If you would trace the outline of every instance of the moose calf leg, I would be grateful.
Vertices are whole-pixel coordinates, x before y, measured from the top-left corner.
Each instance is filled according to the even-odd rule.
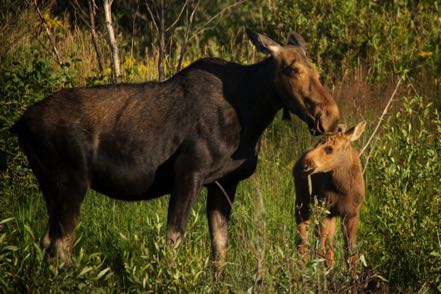
[[[226,185],[220,184],[220,187],[213,184],[208,187],[207,206],[207,215],[211,239],[213,263],[215,272],[215,278],[218,279],[222,274],[222,266],[226,259],[228,240],[228,223],[232,207],[231,207],[236,191],[237,183]]]
[[[345,217],[343,222],[343,226],[342,230],[344,235],[345,245],[346,258],[348,263],[351,268],[352,274],[355,275],[357,262],[358,258],[358,253],[354,252],[354,248],[357,230],[358,220],[358,215],[353,217]]]
[[[298,246],[298,252],[300,256],[301,256],[304,263],[308,262],[309,251],[309,247],[308,249],[309,243],[309,229],[310,221],[308,220],[304,220],[306,221],[303,221],[298,224],[298,228],[300,236],[300,243]]]
[[[321,246],[320,250],[320,254],[326,258],[326,263],[325,263],[327,268],[331,268],[334,264],[334,250],[333,246],[336,227],[336,217],[325,217],[322,223],[320,231],[320,238],[321,236],[320,242]]]

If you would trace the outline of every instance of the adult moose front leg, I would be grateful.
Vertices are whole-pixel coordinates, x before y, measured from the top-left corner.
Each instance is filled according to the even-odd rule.
[[[215,184],[208,185],[207,208],[207,215],[211,239],[213,262],[215,273],[215,278],[218,279],[222,274],[222,266],[226,259],[228,240],[228,223],[237,186],[237,182],[232,183],[219,183],[219,186]]]

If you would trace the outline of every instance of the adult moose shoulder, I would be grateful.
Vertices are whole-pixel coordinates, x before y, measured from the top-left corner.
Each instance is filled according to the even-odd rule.
[[[256,167],[260,137],[279,109],[286,107],[307,123],[312,133],[321,133],[335,130],[339,119],[339,112],[336,103],[319,81],[317,73],[310,65],[305,54],[305,42],[301,36],[294,33],[289,34],[288,45],[282,46],[265,36],[247,30],[248,35],[258,50],[270,54],[269,58],[257,64],[246,66],[217,59],[200,59],[165,82],[154,82],[65,89],[53,94],[29,108],[11,130],[17,134],[22,148],[37,179],[47,205],[49,220],[42,244],[50,256],[58,256],[69,261],[72,248],[73,232],[84,196],[90,188],[113,198],[125,200],[147,200],[170,193],[167,223],[167,238],[174,247],[181,241],[192,205],[202,187],[208,187],[207,212],[214,261],[223,261],[226,257],[228,221],[237,184],[252,175]]]

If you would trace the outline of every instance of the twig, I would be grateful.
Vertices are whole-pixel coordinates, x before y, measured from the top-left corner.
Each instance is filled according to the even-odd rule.
[[[43,16],[39,8],[38,7],[37,0],[35,0],[32,2],[39,17],[41,22],[44,27],[52,46],[53,51],[56,58],[57,62],[60,66],[61,67],[65,66],[64,65],[61,58],[59,53],[56,47],[55,40],[47,25],[46,21]]]
[[[268,244],[267,237],[267,228],[265,220],[265,208],[262,194],[258,180],[255,178],[253,178],[255,189],[257,196],[258,206],[258,210],[256,214],[258,218],[258,224],[259,228],[262,233],[260,236],[261,246],[262,246],[261,250],[257,250],[258,254],[257,255],[257,267],[256,271],[254,284],[253,289],[255,290],[257,286],[262,283],[262,278],[264,271],[264,262],[266,254],[266,248],[267,248],[266,244]]]
[[[399,81],[398,81],[394,91],[391,96],[382,113],[374,130],[367,142],[360,152],[360,156],[364,152],[376,134],[384,118],[393,99],[397,92],[398,88],[402,81],[402,78],[400,77]]]
[[[166,29],[164,30],[167,32],[169,31],[177,24],[181,17],[185,9],[189,3],[189,0],[186,0],[186,1],[183,5],[181,10],[178,16],[174,22]]]
[[[186,50],[188,43],[190,32],[190,31],[194,18],[196,12],[201,0],[198,0],[193,9],[189,17],[188,16],[188,20],[184,36],[184,41],[181,47],[179,57],[177,68],[177,72],[181,69],[183,60]],[[187,15],[188,13],[188,5],[187,7]]]
[[[159,28],[157,22],[157,18],[156,20],[155,16],[152,11],[149,4],[148,5],[148,1],[145,1],[145,3],[147,10],[149,13],[154,26],[158,34],[159,34]],[[142,15],[138,14],[138,18],[139,17]],[[155,10],[155,12],[157,16],[157,12]],[[146,20],[148,19],[146,18],[142,18]],[[154,7],[156,7],[155,5]]]
[[[245,2],[249,1],[247,0],[243,0],[238,2],[237,2],[230,5],[224,8],[219,12],[212,17],[205,23],[201,29],[200,29],[194,34],[193,35],[191,39],[192,39],[197,35],[206,30],[207,26],[212,22],[226,11]]]
[[[232,203],[230,198],[225,190],[222,186],[218,181],[214,181],[214,182],[220,189],[224,194],[229,204],[231,209],[232,209]]]
[[[373,152],[375,145],[370,149],[370,150],[368,155],[365,160],[365,162],[362,172],[363,176],[364,174],[366,169],[369,162],[369,160]]]

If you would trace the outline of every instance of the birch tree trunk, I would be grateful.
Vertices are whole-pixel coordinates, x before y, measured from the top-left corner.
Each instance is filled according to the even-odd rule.
[[[120,66],[118,50],[113,27],[112,22],[111,7],[113,0],[104,0],[104,10],[106,27],[108,32],[109,41],[111,49],[112,63],[112,71],[113,81],[116,83],[120,81]]]

